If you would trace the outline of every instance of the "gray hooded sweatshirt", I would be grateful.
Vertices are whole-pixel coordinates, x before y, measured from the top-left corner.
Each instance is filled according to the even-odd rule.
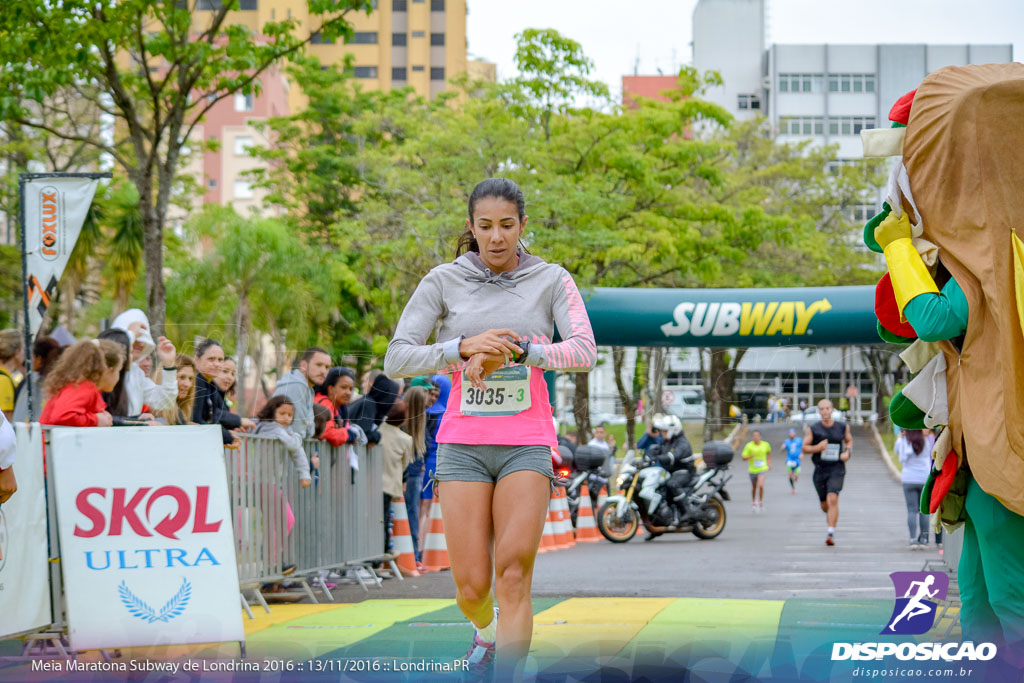
[[[272,396],[283,395],[293,401],[295,413],[291,428],[300,438],[313,438],[315,434],[315,425],[313,407],[314,393],[305,375],[299,369],[295,369],[283,376],[278,382]]]
[[[437,439],[438,443],[493,443],[494,434],[500,433],[504,444],[554,444],[553,423],[541,372],[531,375],[532,408],[518,415],[474,419],[459,412],[462,358],[459,353],[460,340],[493,329],[509,329],[531,341],[529,353],[522,365],[574,372],[589,372],[596,364],[596,345],[583,300],[570,274],[563,268],[521,251],[517,268],[497,275],[486,267],[478,254],[471,252],[432,269],[421,281],[404,310],[385,357],[384,372],[392,379],[439,372],[454,373],[451,397]],[[552,343],[556,326],[563,341]],[[435,344],[427,343],[436,327]]]

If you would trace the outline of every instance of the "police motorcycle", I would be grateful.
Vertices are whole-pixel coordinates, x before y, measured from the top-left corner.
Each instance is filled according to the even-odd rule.
[[[729,498],[723,487],[732,477],[726,473],[734,455],[732,447],[724,442],[707,442],[700,454],[705,469],[698,472],[692,448],[683,433],[681,421],[676,416],[658,416],[653,426],[664,431],[666,437],[663,443],[650,449],[639,461],[624,463],[619,478],[618,495],[609,497],[597,514],[597,526],[604,537],[615,543],[624,543],[632,539],[642,524],[648,533],[647,541],[666,533],[691,532],[700,539],[712,539],[721,534],[727,521],[724,501]]]
[[[596,502],[601,489],[608,485],[610,472],[608,467],[609,457],[608,451],[597,447],[587,446],[578,446],[571,452],[563,448],[558,449],[564,461],[556,470],[556,485],[565,486],[572,523],[575,527],[582,488],[585,482],[591,501],[591,506],[596,509]]]

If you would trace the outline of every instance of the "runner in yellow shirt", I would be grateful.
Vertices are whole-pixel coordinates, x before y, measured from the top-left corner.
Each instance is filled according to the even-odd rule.
[[[742,458],[748,462],[749,474],[752,487],[752,495],[753,511],[757,513],[763,511],[764,484],[767,472],[770,468],[771,445],[766,441],[762,440],[760,431],[754,430],[752,434],[752,440],[746,444],[742,452]]]

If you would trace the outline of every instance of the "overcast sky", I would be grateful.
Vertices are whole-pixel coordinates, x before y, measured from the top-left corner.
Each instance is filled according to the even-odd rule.
[[[552,28],[581,43],[586,54],[595,62],[595,77],[607,83],[616,99],[621,90],[621,76],[636,71],[641,74],[672,73],[682,64],[691,62],[692,16],[695,0],[468,0],[467,32],[469,56],[497,63],[500,79],[514,76],[514,35],[525,28]],[[1024,0],[768,0],[769,43],[1014,43],[1016,61],[1024,59]]]

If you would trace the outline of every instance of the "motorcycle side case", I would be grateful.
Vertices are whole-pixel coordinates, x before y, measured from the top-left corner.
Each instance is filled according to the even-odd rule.
[[[607,462],[609,458],[609,452],[600,448],[589,446],[578,446],[573,459],[574,465],[577,471],[595,471],[601,469]]]
[[[704,444],[702,451],[702,457],[707,467],[723,467],[728,465],[733,459],[735,454],[731,445],[724,441],[711,441]]]

